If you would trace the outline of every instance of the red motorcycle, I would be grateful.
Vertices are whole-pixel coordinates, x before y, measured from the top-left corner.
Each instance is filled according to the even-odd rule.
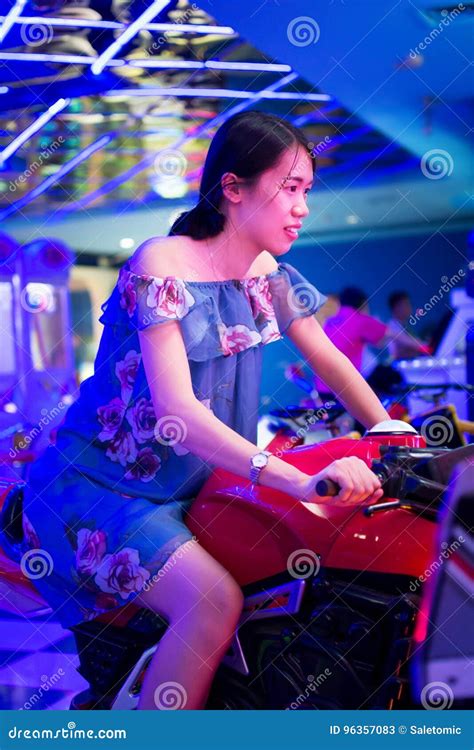
[[[347,506],[339,502],[309,503],[259,485],[252,489],[238,476],[217,469],[203,487],[188,513],[187,524],[202,546],[229,570],[243,588],[245,602],[241,620],[232,644],[217,673],[206,708],[213,709],[381,709],[427,707],[426,687],[444,684],[459,707],[467,706],[474,696],[469,630],[451,618],[444,630],[441,620],[455,601],[462,623],[468,616],[467,580],[472,587],[474,560],[471,517],[474,500],[474,445],[455,450],[427,449],[423,438],[403,422],[386,422],[372,429],[361,441],[342,438],[303,447],[303,437],[290,441],[284,431],[277,434],[267,448],[307,473],[313,475],[337,458],[356,455],[375,471],[383,483],[384,497],[373,505]],[[79,671],[90,687],[72,700],[71,709],[135,709],[144,675],[167,624],[161,617],[132,603],[73,628],[80,661]],[[28,614],[47,606],[18,566],[2,555],[0,561],[2,584],[14,606]],[[0,488],[2,534],[13,546],[22,540],[22,485],[5,482]],[[440,524],[438,518],[453,468],[463,461],[462,490],[450,489],[448,521]],[[318,487],[319,495],[337,495],[338,487],[324,481]],[[445,565],[430,575],[439,551],[449,549]],[[452,583],[452,570],[462,572],[462,585]],[[453,545],[453,528],[463,540]],[[450,632],[439,646],[439,633]],[[424,584],[438,582],[436,591]]]

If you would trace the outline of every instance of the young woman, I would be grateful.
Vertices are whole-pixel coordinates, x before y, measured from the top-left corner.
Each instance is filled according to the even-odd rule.
[[[314,163],[303,134],[283,120],[268,114],[247,111],[229,119],[214,136],[204,167],[199,200],[195,208],[178,219],[167,238],[153,238],[143,244],[121,270],[116,288],[103,307],[104,330],[92,377],[82,385],[79,398],[69,411],[55,443],[33,467],[25,502],[25,536],[27,544],[50,556],[52,571],[34,580],[65,627],[132,601],[163,615],[170,624],[146,675],[138,708],[160,709],[160,690],[171,683],[180,686],[183,709],[204,708],[213,676],[228,647],[242,608],[242,591],[226,570],[192,539],[182,517],[214,465],[261,483],[304,500],[323,501],[313,492],[318,479],[327,476],[342,485],[338,502],[357,502],[381,497],[380,483],[360,459],[341,459],[316,476],[308,476],[275,456],[255,458],[262,346],[287,333],[313,368],[331,386],[352,413],[368,427],[389,416],[351,363],[329,342],[313,315],[325,298],[291,266],[278,260],[290,249],[308,212],[307,195],[313,180]]]

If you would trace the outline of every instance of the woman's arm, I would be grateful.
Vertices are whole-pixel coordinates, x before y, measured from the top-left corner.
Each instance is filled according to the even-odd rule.
[[[178,322],[171,321],[163,325],[152,326],[139,333],[142,357],[151,397],[157,419],[168,416],[181,419],[182,445],[209,464],[218,466],[244,477],[249,478],[251,457],[261,450],[222,422],[195,398],[184,343]],[[339,483],[342,488],[337,500],[345,502],[359,503],[365,500],[375,501],[381,495],[380,482],[361,460],[353,457],[336,461],[316,475],[310,476],[275,456],[270,456],[267,465],[260,474],[260,484],[285,492],[300,500],[324,500],[315,496],[315,487],[319,479],[330,478]]]
[[[347,357],[338,350],[330,340],[314,316],[307,316],[293,321],[288,330],[288,334],[314,372],[324,381],[337,396],[347,409],[349,413],[368,428],[379,422],[391,418],[376,395]]]
[[[157,419],[170,417],[170,424],[178,418],[180,422],[183,446],[209,464],[218,466],[244,477],[249,478],[250,460],[261,449],[221,422],[209,409],[196,399],[193,391],[190,371],[179,323],[174,320],[162,325],[152,326],[139,333],[142,357],[151,397]],[[277,457],[272,456],[261,474],[261,483],[295,496],[303,496],[309,476]]]

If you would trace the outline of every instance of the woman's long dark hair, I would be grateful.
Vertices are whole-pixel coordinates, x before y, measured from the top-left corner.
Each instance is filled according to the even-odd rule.
[[[273,166],[288,147],[302,145],[311,157],[310,145],[302,131],[283,119],[271,114],[253,111],[248,111],[231,116],[217,131],[212,141],[205,161],[201,183],[198,203],[194,208],[180,215],[171,228],[169,235],[186,235],[198,240],[216,236],[223,230],[226,216],[220,211],[223,194],[221,183],[222,176],[229,172],[249,182],[255,181],[262,173]],[[312,157],[313,172],[315,168],[315,161]]]

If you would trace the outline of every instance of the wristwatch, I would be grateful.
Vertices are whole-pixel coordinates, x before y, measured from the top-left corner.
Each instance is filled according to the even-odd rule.
[[[250,479],[253,485],[258,484],[258,480],[261,472],[264,469],[268,462],[269,456],[272,456],[271,452],[267,451],[262,451],[251,457],[250,462],[251,467],[250,470]]]

